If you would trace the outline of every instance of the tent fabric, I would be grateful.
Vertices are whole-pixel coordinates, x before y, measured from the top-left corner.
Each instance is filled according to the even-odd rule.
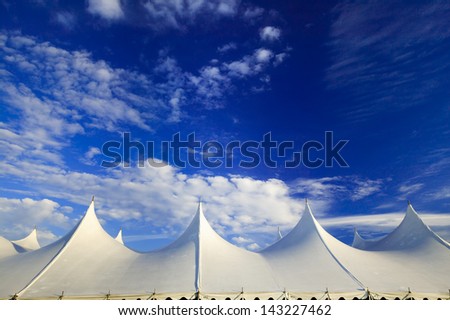
[[[248,251],[233,245],[217,234],[205,218],[201,202],[193,219],[182,235],[167,247],[155,251],[142,253],[131,250],[124,245],[121,230],[115,239],[104,231],[97,218],[93,200],[85,215],[73,230],[56,242],[41,248],[37,248],[36,229],[26,238],[16,241],[28,249],[21,252],[16,250],[13,243],[0,236],[0,299],[164,299],[168,297],[175,299],[312,299],[378,299],[382,297],[393,299],[449,298],[450,278],[450,249],[447,242],[435,234],[420,218],[410,204],[402,222],[390,235],[375,241],[356,239],[352,247],[340,242],[320,226],[307,202],[302,218],[289,233],[267,248],[257,253]]]
[[[4,257],[12,256],[18,254],[18,252],[13,243],[5,238],[1,236],[0,237],[0,259]]]
[[[20,252],[37,250],[41,247],[38,241],[37,234],[37,230],[35,227],[30,234],[24,238],[22,239],[10,241],[18,248],[19,253]]]
[[[261,252],[271,265],[278,282],[282,287],[291,292],[319,292],[328,290],[346,292],[354,292],[364,289],[363,285],[337,260],[328,244],[323,237],[322,231],[313,216],[310,207],[306,204],[305,212],[299,222],[290,233],[274,244]]]
[[[22,239],[10,241],[0,235],[0,259],[4,257],[15,255],[19,253],[32,251],[41,248],[37,238],[37,231],[35,227],[31,233]]]
[[[117,241],[123,245],[124,243],[122,233],[122,229],[120,229],[116,237],[115,238],[116,242]]]

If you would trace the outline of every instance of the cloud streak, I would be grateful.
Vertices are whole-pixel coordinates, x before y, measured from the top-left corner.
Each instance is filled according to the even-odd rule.
[[[403,6],[398,2],[394,1],[389,3],[367,2],[345,2],[337,6],[333,12],[337,17],[331,27],[329,49],[332,54],[333,62],[327,71],[326,80],[329,88],[345,92],[357,108],[350,106],[341,110],[341,115],[352,121],[358,122],[375,116],[381,112],[393,112],[414,107],[426,101],[426,99],[442,90],[450,67],[449,61],[438,54],[446,52],[449,48],[441,42],[450,37],[450,24],[447,18],[450,12],[450,6],[444,2],[436,2]]]

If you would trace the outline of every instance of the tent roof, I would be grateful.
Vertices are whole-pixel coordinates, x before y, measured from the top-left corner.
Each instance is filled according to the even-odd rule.
[[[30,233],[30,234],[23,238],[18,240],[16,240],[10,241],[17,246],[19,246],[19,250],[17,251],[21,252],[21,248],[25,251],[31,251],[39,249],[41,247],[38,241],[37,234],[37,228],[35,227]]]
[[[355,239],[354,237],[353,247],[361,249],[377,251],[404,250],[415,250],[422,246],[426,246],[430,244],[440,244],[446,248],[450,248],[450,245],[443,239],[429,228],[423,221],[409,202],[406,213],[400,225],[389,234],[379,239],[373,240],[364,240],[355,230]]]
[[[314,217],[309,204],[305,204],[305,212],[296,226],[286,235],[271,246],[258,253],[248,251],[233,245],[216,233],[205,217],[201,202],[193,219],[182,235],[168,246],[159,250],[145,253],[138,253],[120,243],[120,237],[113,238],[104,231],[97,218],[93,200],[84,217],[66,236],[47,246],[30,252],[18,253],[10,241],[0,237],[0,288],[0,298],[57,298],[62,295],[74,298],[99,298],[111,294],[122,297],[162,297],[167,296],[188,298],[200,294],[204,297],[244,296],[251,297],[282,297],[359,296],[367,294],[366,289],[387,295],[405,296],[410,289],[418,296],[426,294],[437,295],[447,294],[450,282],[448,267],[450,263],[449,247],[424,224],[413,208],[409,205],[405,218],[396,230],[376,243],[370,250],[361,250],[342,243],[323,229]],[[23,242],[33,244],[33,237],[28,236]]]
[[[294,229],[277,242],[271,246],[262,251],[261,254],[269,261],[280,284],[289,291],[304,292],[318,292],[326,290],[352,292],[364,289],[364,287],[346,268],[336,257],[333,249],[326,240],[326,233],[313,216],[310,206],[306,202],[304,214]]]

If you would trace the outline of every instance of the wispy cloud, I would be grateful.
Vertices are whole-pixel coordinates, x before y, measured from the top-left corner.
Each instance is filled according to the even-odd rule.
[[[435,93],[440,91],[447,82],[446,78],[450,68],[450,62],[445,58],[445,52],[449,49],[444,40],[450,37],[450,24],[447,17],[450,13],[450,5],[445,2],[424,3],[405,6],[394,2],[346,2],[335,7],[334,13],[337,17],[331,27],[329,47],[333,58],[333,64],[328,68],[326,78],[329,88],[344,91],[351,97],[354,107],[343,108],[340,112],[351,121],[363,121],[381,112],[392,112],[416,106]]]
[[[384,182],[382,179],[369,179],[356,176],[333,176],[314,179],[305,179],[301,178],[293,181],[290,185],[293,194],[296,194],[313,200],[317,213],[326,213],[335,200],[343,197],[355,201],[375,195],[383,190]]]
[[[441,188],[437,188],[433,193],[432,191],[430,194],[431,199],[436,200],[449,199],[450,197],[450,187],[445,186]]]
[[[121,4],[121,0],[88,0],[88,4],[87,11],[93,15],[97,15],[105,19],[110,20],[116,20],[124,17],[124,13]]]
[[[76,27],[77,21],[75,14],[67,11],[60,11],[55,13],[54,18],[54,22],[60,25],[67,30],[72,30]]]
[[[95,157],[103,153],[101,151],[99,148],[95,147],[90,147],[88,151],[86,152],[81,160],[84,163],[88,165],[94,165],[96,164]]]
[[[265,9],[260,7],[254,6],[248,6],[243,10],[242,17],[247,20],[251,21],[255,21],[254,20],[262,17],[265,11]]]
[[[409,184],[401,185],[398,189],[398,190],[400,194],[399,198],[402,199],[407,199],[408,197],[422,189],[424,186],[424,184],[422,183],[417,183],[413,184]]]
[[[147,19],[147,23],[155,29],[163,29],[168,28],[181,29],[192,24],[202,17],[208,16],[210,18],[215,19],[235,16],[238,11],[240,1],[236,0],[188,0],[184,1],[170,0],[149,0],[143,2],[143,6],[148,16]]]
[[[217,51],[221,53],[224,53],[233,50],[237,49],[237,44],[235,42],[231,42],[217,48]]]

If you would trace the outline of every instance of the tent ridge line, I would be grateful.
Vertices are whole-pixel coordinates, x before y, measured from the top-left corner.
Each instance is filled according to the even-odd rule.
[[[450,249],[450,243],[449,243],[432,230],[429,225],[425,223],[421,217],[415,210],[412,206],[411,204],[410,206],[412,210],[415,215],[430,233],[435,240],[442,245],[447,248]]]
[[[201,277],[201,272],[202,256],[201,252],[202,250],[201,246],[202,240],[202,235],[201,231],[202,227],[202,220],[203,216],[202,203],[201,199],[199,200],[197,217],[198,229],[197,240],[196,253],[195,257],[196,259],[195,264],[196,262],[195,275],[195,289],[199,296],[200,296],[201,286],[202,288]]]
[[[325,240],[323,238],[320,232],[319,228],[317,228],[317,226],[321,227],[319,223],[316,220],[311,211],[310,212],[311,216],[313,220],[313,222],[316,227],[316,231],[321,241],[324,245],[326,249],[331,256],[336,262],[361,288],[366,288],[366,286],[354,275],[353,275],[335,255],[329,247]],[[328,287],[327,290],[328,292]]]

